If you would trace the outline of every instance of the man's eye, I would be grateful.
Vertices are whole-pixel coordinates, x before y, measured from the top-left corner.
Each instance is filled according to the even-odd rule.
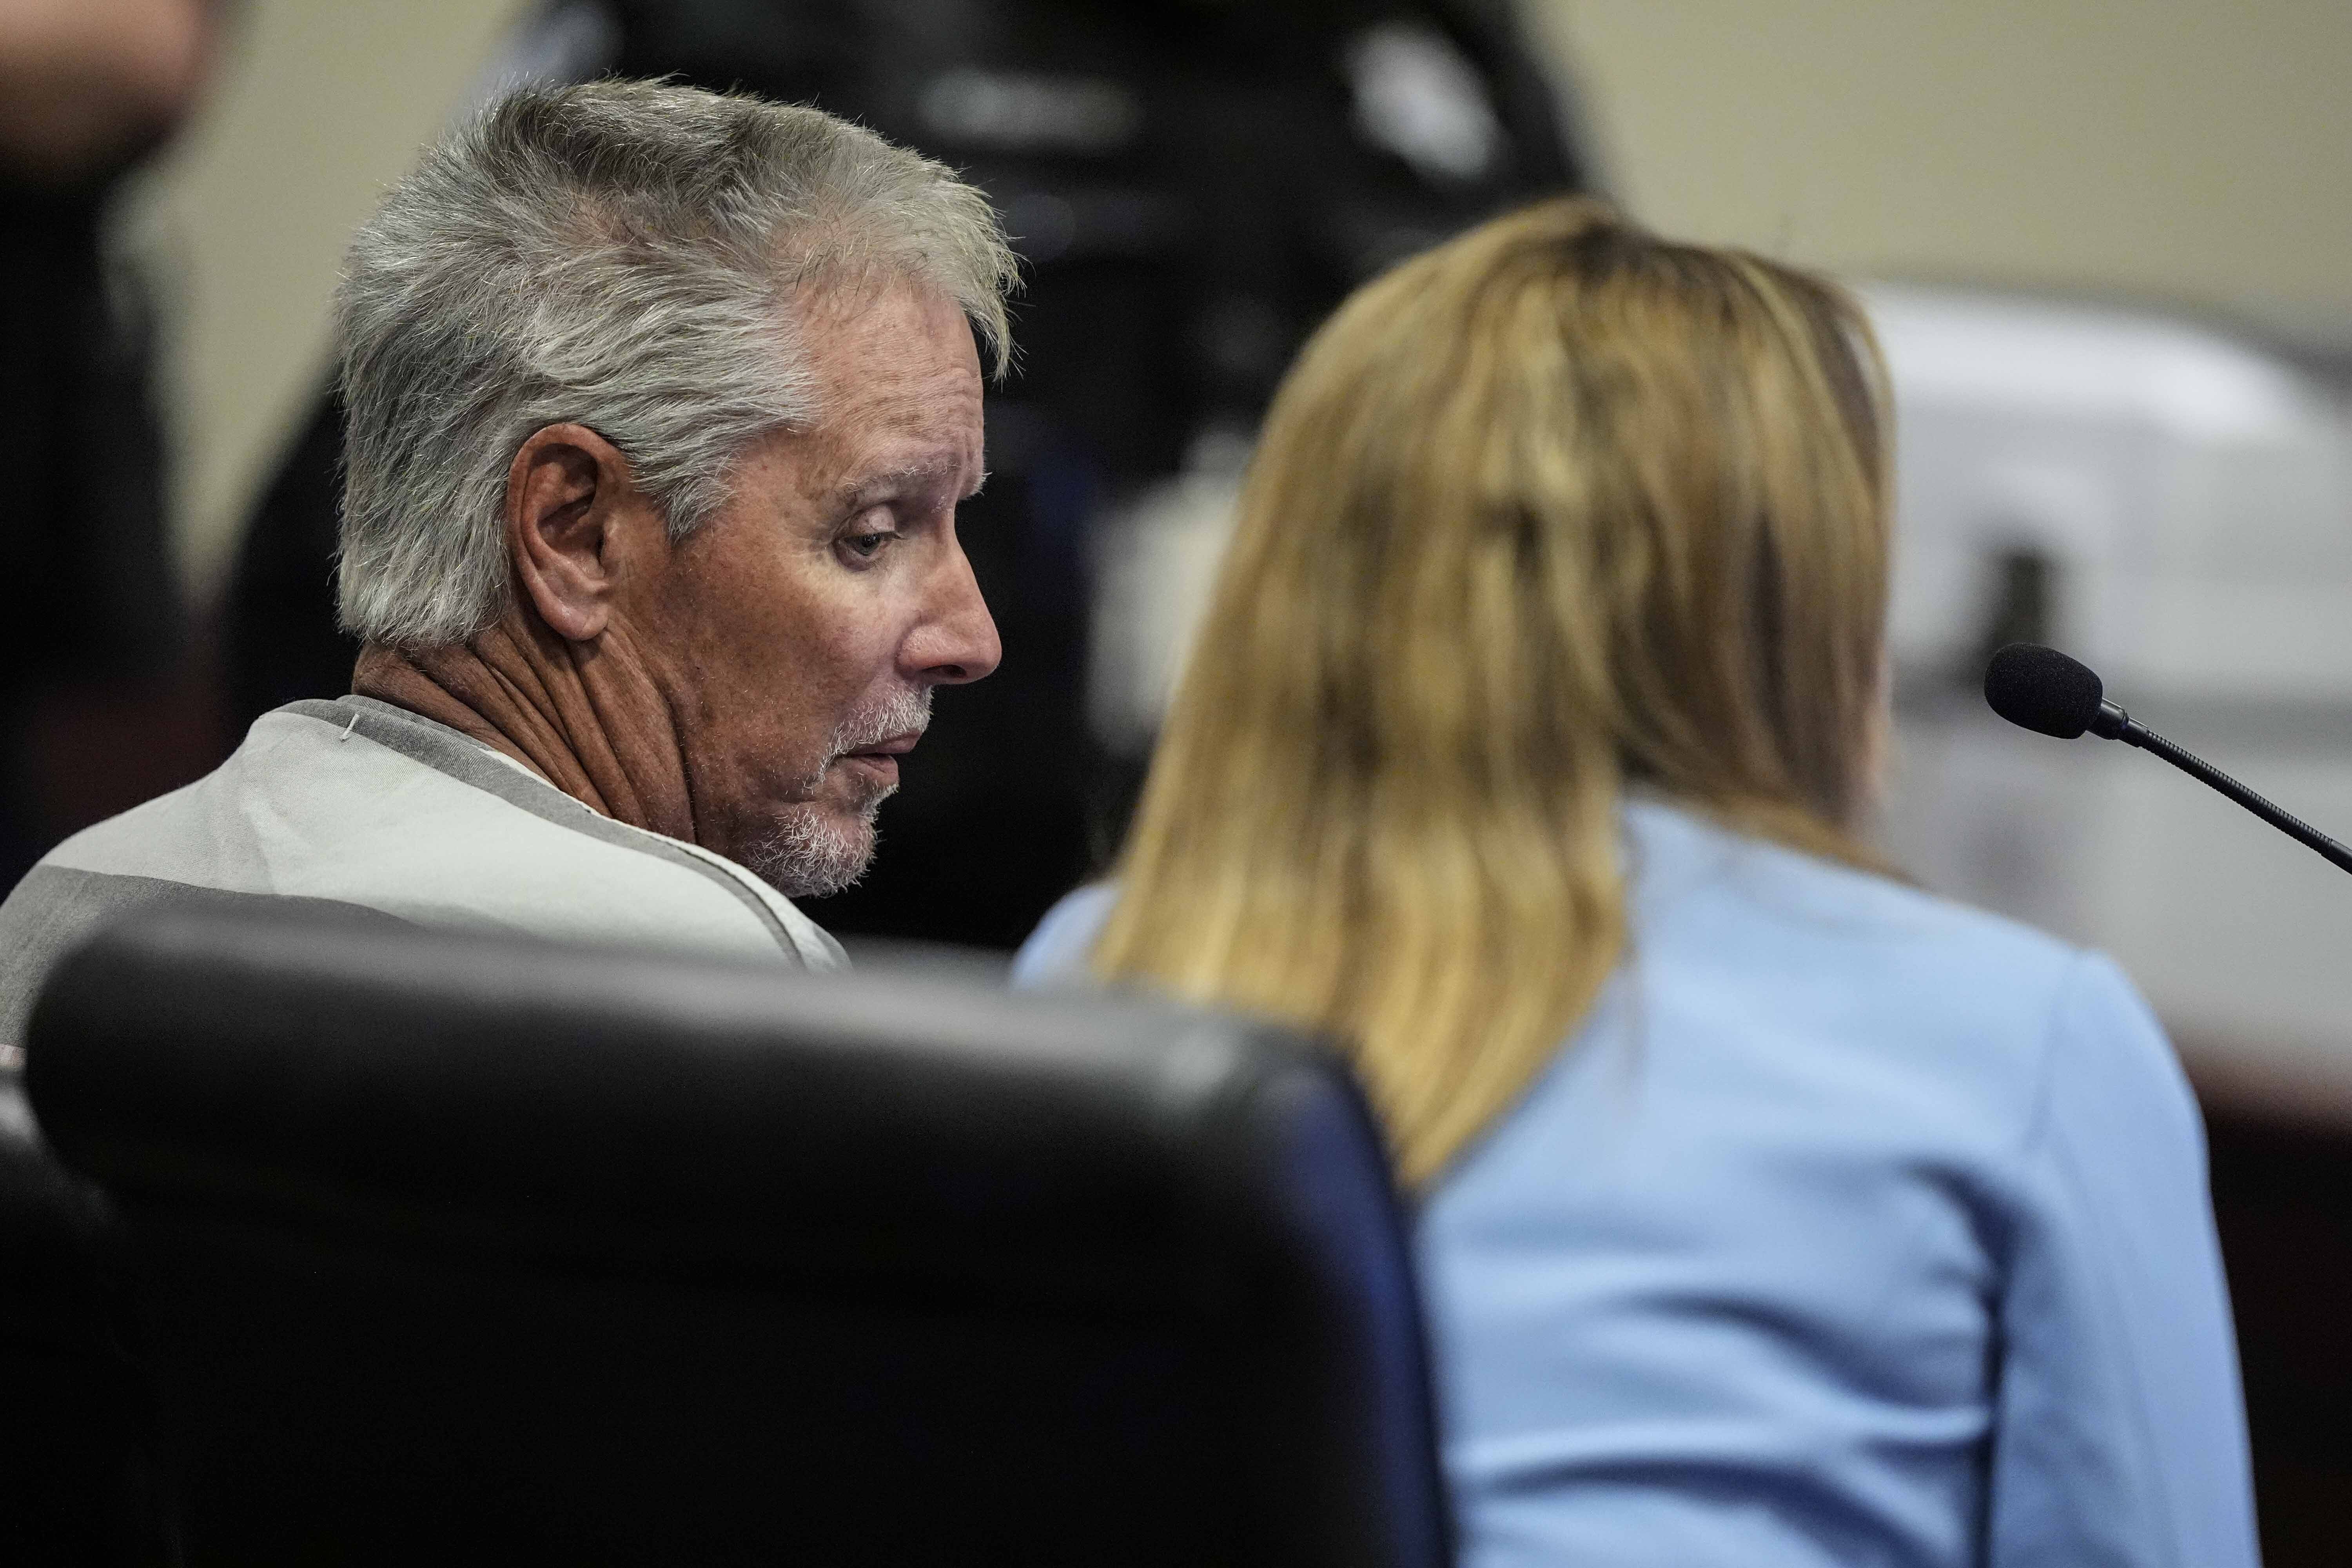
[[[854,534],[844,537],[843,544],[851,553],[860,559],[868,560],[876,558],[889,542],[899,537],[897,531],[885,530]]]

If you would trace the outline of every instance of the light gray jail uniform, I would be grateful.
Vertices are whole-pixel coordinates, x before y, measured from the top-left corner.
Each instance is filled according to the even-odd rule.
[[[509,759],[447,727],[372,698],[299,701],[261,717],[229,760],[204,779],[73,836],[42,859],[0,906],[0,1045],[16,1046],[42,978],[59,955],[104,921],[152,906],[232,908],[257,900],[376,914],[419,924],[766,958],[815,971],[844,966],[840,946],[748,869],[698,847],[605,817]]]

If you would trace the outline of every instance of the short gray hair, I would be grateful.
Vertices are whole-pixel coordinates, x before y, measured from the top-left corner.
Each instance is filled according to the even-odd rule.
[[[512,92],[432,148],[352,240],[336,300],[347,460],[338,569],[341,622],[362,639],[414,647],[463,643],[506,609],[510,578],[501,517],[512,455],[535,429],[568,421],[591,426],[623,452],[676,540],[696,530],[724,500],[732,462],[753,438],[780,427],[804,427],[819,413],[791,300],[805,286],[906,276],[958,301],[1002,375],[1009,351],[1006,301],[1017,268],[988,199],[945,167],[818,110],[656,82],[609,79]]]

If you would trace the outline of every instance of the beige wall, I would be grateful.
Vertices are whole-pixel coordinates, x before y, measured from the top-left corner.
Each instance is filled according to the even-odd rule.
[[[1572,60],[1599,150],[1622,199],[1652,225],[1851,271],[2129,291],[2243,310],[2352,346],[2352,0],[1527,0]]]
[[[1562,47],[1583,92],[1589,128],[1618,194],[1653,224],[1846,270],[2126,290],[2241,309],[2352,344],[2352,0],[1523,0]],[[140,230],[171,282],[179,522],[184,564],[200,593],[215,584],[245,504],[324,361],[326,302],[340,247],[381,189],[457,103],[517,7],[517,0],[247,0],[226,75],[159,178]]]
[[[460,101],[518,6],[515,0],[248,0],[239,7],[220,78],[128,218],[134,247],[146,257],[164,292],[165,397],[173,447],[173,506],[183,568],[199,595],[215,588],[249,497],[315,386],[327,355],[327,305],[341,246],[377,196]]]

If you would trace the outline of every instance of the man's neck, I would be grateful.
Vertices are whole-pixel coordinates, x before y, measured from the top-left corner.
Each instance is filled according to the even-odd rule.
[[[409,651],[372,643],[362,649],[354,671],[352,691],[403,708],[448,726],[524,764],[589,806],[618,820],[688,841],[697,840],[695,816],[685,764],[666,705],[643,672],[600,657],[598,648],[568,643],[542,626],[517,626],[511,616],[462,646]]]

